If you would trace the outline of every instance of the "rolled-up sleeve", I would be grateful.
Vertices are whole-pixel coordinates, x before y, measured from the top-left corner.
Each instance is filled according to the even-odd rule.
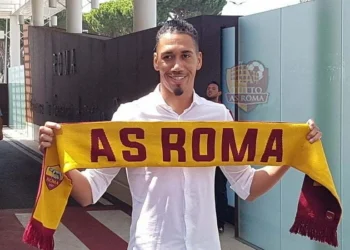
[[[235,191],[239,197],[243,199],[247,199],[250,194],[251,185],[253,180],[253,176],[254,176],[256,170],[249,165],[245,165],[247,166],[228,166],[220,167],[222,171],[226,177],[231,186],[230,185],[231,189]]]
[[[245,165],[243,166],[222,166],[220,167],[227,179],[230,184],[231,189],[235,191],[239,197],[243,199],[247,199],[250,194],[250,191],[254,175],[256,170],[249,165]],[[232,115],[231,115],[229,110],[225,109],[225,116],[224,120],[227,121],[234,121]]]
[[[106,168],[104,169],[88,169],[81,172],[87,179],[88,180],[91,187],[92,193],[93,203],[95,204],[102,196],[106,191],[108,187],[112,181],[119,172],[121,168]]]
[[[93,200],[94,204],[99,200],[106,191],[112,181],[116,176],[119,172],[121,168],[119,166],[114,168],[89,169],[87,169],[81,172],[87,179],[91,187]],[[123,104],[118,109],[113,116],[112,121],[128,121],[131,113],[127,111],[127,105]]]

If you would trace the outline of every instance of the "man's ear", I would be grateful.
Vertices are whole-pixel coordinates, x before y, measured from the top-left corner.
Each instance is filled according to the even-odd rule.
[[[202,52],[198,52],[197,57],[198,62],[197,63],[197,70],[200,70],[202,66]]]
[[[220,97],[222,95],[222,91],[220,91],[218,93]]]
[[[157,71],[159,71],[158,64],[158,57],[156,52],[154,52],[153,57],[153,61],[154,69]]]

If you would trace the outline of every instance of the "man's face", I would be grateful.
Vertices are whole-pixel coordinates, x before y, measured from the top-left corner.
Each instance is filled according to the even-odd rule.
[[[197,49],[194,41],[192,37],[186,34],[170,33],[165,33],[160,37],[156,52],[154,54],[154,67],[156,71],[159,71],[161,85],[165,90],[178,96],[182,95],[184,93],[192,94],[194,86],[194,82],[196,71],[200,69],[202,64],[202,55]]]
[[[219,89],[217,85],[213,83],[212,83],[208,85],[207,90],[207,95],[208,99],[212,100],[217,98],[221,95],[221,91],[219,91]]]

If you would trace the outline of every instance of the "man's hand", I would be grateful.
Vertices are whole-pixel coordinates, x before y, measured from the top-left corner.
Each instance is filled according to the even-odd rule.
[[[271,166],[267,166],[262,168],[255,172],[251,188],[249,197],[247,199],[248,201],[252,201],[265,193],[273,187],[282,177],[288,170],[290,166],[275,167]],[[309,124],[310,131],[307,136],[307,140],[311,143],[313,143],[321,139],[322,133],[311,118],[307,122],[308,126]]]
[[[43,154],[45,151],[45,149],[51,147],[54,136],[54,131],[55,129],[59,129],[61,128],[59,124],[53,122],[49,122],[49,121],[45,123],[45,125],[40,127],[39,130],[39,149]]]
[[[72,180],[73,188],[71,194],[74,199],[83,206],[87,206],[93,203],[92,190],[89,182],[85,176],[81,174],[79,170],[74,169],[66,173],[68,177]],[[59,129],[62,127],[57,123],[47,121],[44,126],[39,127],[39,147],[40,151],[44,153],[46,148],[50,148],[54,139],[54,131]]]
[[[312,119],[309,119],[307,122],[308,126],[309,124],[310,131],[307,136],[307,140],[308,139],[310,143],[313,143],[322,138],[322,133],[318,127]]]

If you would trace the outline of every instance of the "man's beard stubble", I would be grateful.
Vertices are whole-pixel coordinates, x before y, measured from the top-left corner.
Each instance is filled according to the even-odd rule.
[[[218,97],[211,97],[207,96],[207,100],[216,102],[217,98]]]
[[[174,91],[175,96],[181,96],[183,93],[184,92],[182,88],[181,87],[177,87]]]

